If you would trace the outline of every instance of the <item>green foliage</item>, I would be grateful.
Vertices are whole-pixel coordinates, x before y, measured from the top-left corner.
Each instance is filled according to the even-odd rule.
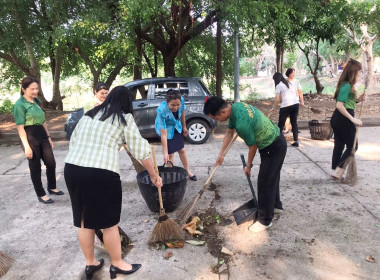
[[[295,52],[293,51],[294,52],[289,52],[284,63],[284,69],[285,69],[289,68],[294,67],[294,66],[297,61],[297,56]]]
[[[12,113],[14,105],[11,101],[10,99],[6,98],[6,100],[5,98],[1,107],[0,105],[0,114],[3,114],[8,113],[6,114]]]

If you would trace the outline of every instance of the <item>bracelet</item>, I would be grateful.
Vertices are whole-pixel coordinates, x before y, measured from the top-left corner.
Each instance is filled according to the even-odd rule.
[[[247,168],[252,169],[253,165],[252,163],[251,165],[247,165]]]

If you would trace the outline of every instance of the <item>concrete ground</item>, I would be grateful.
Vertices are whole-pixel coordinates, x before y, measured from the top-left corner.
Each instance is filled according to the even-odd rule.
[[[149,210],[139,191],[135,178],[136,174],[125,152],[121,151],[121,176],[123,187],[123,206],[120,225],[134,242],[134,247],[125,260],[134,263],[142,263],[142,268],[134,274],[126,277],[119,275],[117,279],[157,279],[212,280],[225,279],[238,280],[261,279],[380,279],[380,189],[378,183],[380,179],[380,140],[377,126],[360,128],[359,139],[359,149],[356,154],[359,179],[355,187],[335,182],[329,178],[333,140],[323,141],[311,140],[308,130],[302,130],[299,149],[289,146],[281,177],[281,195],[285,211],[267,232],[255,234],[247,230],[249,222],[238,226],[234,223],[227,226],[218,226],[218,236],[226,247],[234,254],[228,263],[228,270],[220,275],[212,272],[211,266],[218,264],[218,259],[210,254],[206,246],[194,246],[187,244],[181,249],[171,249],[174,255],[168,261],[163,257],[168,250],[151,249],[145,242],[157,221],[157,215]],[[17,260],[2,280],[27,279],[82,279],[85,262],[78,243],[76,229],[73,225],[70,201],[63,176],[64,158],[68,151],[68,141],[56,141],[54,151],[57,164],[58,188],[66,192],[64,196],[54,197],[56,202],[51,205],[44,205],[38,202],[31,182],[27,162],[19,145],[0,144],[0,166],[0,249]],[[240,160],[240,153],[247,154],[247,148],[239,138],[212,180],[216,188],[207,189],[196,206],[195,211],[205,212],[209,207],[214,207],[222,216],[233,219],[232,211],[252,198]],[[179,208],[168,216],[175,218],[196,194],[207,179],[212,169],[224,135],[216,132],[204,145],[186,145],[190,165],[198,178],[198,182],[188,181],[185,196]],[[105,266],[93,279],[109,279],[108,271],[110,262],[107,254],[96,251],[96,257],[105,259]],[[260,160],[258,155],[254,161],[253,182],[255,186]],[[158,161],[162,161],[162,150],[158,142],[154,142],[158,155]],[[377,261],[373,263],[365,261],[369,254]],[[215,200],[216,192],[221,197]]]

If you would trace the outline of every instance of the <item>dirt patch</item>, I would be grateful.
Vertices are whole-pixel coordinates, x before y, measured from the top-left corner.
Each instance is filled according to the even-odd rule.
[[[49,130],[54,131],[63,131],[65,122],[66,122],[67,116],[70,112],[66,111],[46,110],[46,119]],[[13,114],[0,114],[0,130],[3,132],[17,132]]]
[[[315,114],[311,112],[311,110],[305,108],[301,108],[299,112],[298,120],[306,120],[317,119],[321,120],[331,116],[335,108],[335,102],[332,96],[326,95],[306,94],[304,95],[305,105],[310,107],[319,109],[323,111],[321,114]],[[46,119],[49,130],[56,131],[63,131],[65,122],[68,114],[71,112],[66,111],[46,110]],[[380,117],[380,93],[368,95],[363,110],[362,117]],[[16,132],[16,128],[12,114],[0,114],[0,130],[3,132]],[[249,102],[260,110],[266,115],[268,115],[273,104],[273,99],[268,99],[264,100],[261,100]],[[278,118],[278,110],[272,114],[271,119],[276,122]],[[357,106],[357,114],[360,107],[361,106]]]

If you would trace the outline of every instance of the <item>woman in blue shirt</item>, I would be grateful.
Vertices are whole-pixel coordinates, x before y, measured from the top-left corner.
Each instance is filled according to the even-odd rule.
[[[178,152],[181,161],[188,174],[190,180],[197,181],[197,177],[189,170],[188,161],[184,145],[184,137],[186,137],[188,133],[186,126],[185,115],[184,111],[186,108],[184,100],[179,91],[175,90],[169,90],[167,93],[167,97],[166,101],[162,102],[157,109],[157,115],[155,121],[155,128],[156,132],[161,138],[161,142],[163,149],[164,157],[164,161],[166,164],[169,160],[174,164],[174,153]]]

